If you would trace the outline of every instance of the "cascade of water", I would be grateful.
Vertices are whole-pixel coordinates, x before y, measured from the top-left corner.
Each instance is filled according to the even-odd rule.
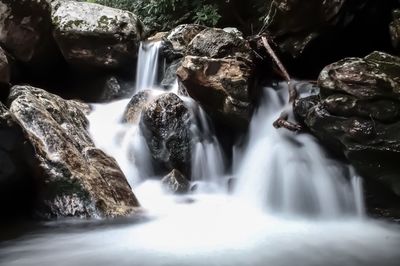
[[[284,130],[277,130],[272,127],[273,122],[285,106],[285,90],[276,91],[270,88],[265,88],[265,98],[251,123],[248,145],[234,153],[233,176],[238,179],[236,195],[243,200],[250,202],[252,206],[266,207],[269,212],[275,211],[287,214],[314,215],[325,217],[336,217],[349,214],[363,214],[363,204],[361,182],[356,178],[349,182],[343,177],[351,171],[337,162],[326,157],[323,151],[313,137],[307,134],[294,135]],[[96,105],[90,117],[90,130],[96,144],[116,159],[132,185],[152,175],[153,171],[149,152],[138,125],[128,125],[121,122],[128,99],[104,105]],[[223,153],[206,114],[196,102],[190,98],[180,96],[191,113],[192,125],[192,180],[201,184],[199,192],[222,192],[221,186],[227,186],[223,177],[226,172]],[[141,45],[137,70],[137,90],[149,89],[156,95],[166,92],[157,89],[158,55],[160,43],[147,43]],[[179,85],[176,81],[170,92],[177,93]]]
[[[145,89],[149,89],[155,87],[157,83],[159,68],[159,53],[161,45],[161,42],[142,42],[140,45],[138,59],[136,77],[136,82],[135,91],[137,92]]]
[[[273,128],[272,124],[285,106],[286,90],[275,91],[271,88],[265,88],[265,98],[251,123],[248,144],[242,152],[235,160],[237,165],[233,168],[238,170],[234,174],[238,179],[237,194],[245,200],[250,201],[252,205],[266,208],[270,212],[281,212],[285,214],[314,215],[321,217],[336,217],[350,214],[361,213],[362,205],[360,182],[353,182],[353,188],[343,176],[350,171],[338,163],[327,158],[317,142],[308,134],[295,135],[286,131]]]
[[[124,111],[130,99],[104,104],[98,104],[93,106],[93,111],[89,116],[90,126],[89,130],[96,145],[115,158],[132,186],[136,185],[141,181],[153,175],[153,170],[151,164],[151,158],[138,124],[128,124],[122,122]],[[216,185],[224,173],[225,168],[224,164],[223,153],[212,129],[206,114],[196,102],[190,98],[181,96],[181,98],[191,113],[192,125],[191,129],[192,133],[192,176],[194,181],[201,181],[206,182],[209,186],[202,186],[203,190],[214,190],[220,187]],[[159,50],[161,46],[160,42],[153,43],[142,43],[140,46],[138,63],[137,68],[136,92],[147,89],[155,96],[167,92],[158,89],[157,74],[159,71]],[[178,94],[178,83],[176,80],[169,92]]]

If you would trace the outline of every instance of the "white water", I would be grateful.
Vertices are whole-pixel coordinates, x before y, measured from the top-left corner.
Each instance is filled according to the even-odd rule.
[[[161,46],[161,42],[142,42],[140,45],[138,59],[136,77],[136,82],[135,91],[137,92],[146,89],[150,88],[154,88],[157,84],[159,65],[159,50]]]
[[[82,265],[86,266],[131,265],[144,266],[148,265],[251,266],[325,266],[397,266],[400,258],[398,250],[400,239],[398,229],[363,218],[363,199],[360,179],[356,177],[349,181],[344,178],[346,167],[327,158],[313,138],[307,135],[295,135],[284,130],[276,130],[270,125],[284,107],[284,100],[280,101],[280,93],[265,87],[265,99],[252,121],[248,144],[236,148],[233,176],[238,178],[236,194],[230,195],[223,188],[226,171],[223,154],[205,114],[193,101],[183,98],[192,113],[194,142],[192,173],[195,179],[206,184],[198,193],[184,196],[174,196],[165,193],[158,181],[145,180],[151,173],[148,152],[137,125],[128,125],[120,122],[125,107],[130,99],[97,106],[89,117],[91,133],[96,144],[115,157],[132,185],[134,192],[152,220],[142,223],[129,220],[106,222],[98,224],[77,222],[57,222],[24,237],[0,245],[0,264],[10,266],[53,266]],[[154,88],[155,79],[145,85]],[[349,170],[350,176],[356,175]],[[157,94],[164,92],[153,90]]]
[[[237,165],[233,167],[238,170],[235,174],[238,178],[237,194],[244,200],[269,212],[276,212],[286,214],[306,215],[310,214],[325,218],[339,218],[345,215],[357,215],[361,216],[363,212],[361,183],[354,181],[350,183],[344,177],[345,172],[350,172],[348,168],[334,161],[327,158],[322,149],[313,137],[308,134],[301,134],[297,135],[285,129],[274,129],[272,125],[285,107],[287,100],[287,89],[283,86],[279,91],[269,88],[264,88],[264,98],[252,121],[249,136],[249,141],[243,152],[235,160]]]

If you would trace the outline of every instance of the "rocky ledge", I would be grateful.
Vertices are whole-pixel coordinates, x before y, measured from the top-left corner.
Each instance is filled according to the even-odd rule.
[[[349,161],[358,171],[362,176],[376,180],[388,187],[395,193],[400,196],[400,137],[398,133],[400,129],[400,58],[381,52],[374,52],[364,58],[347,58],[327,66],[321,73],[318,80],[320,91],[319,95],[307,97],[297,101],[295,105],[295,112],[312,132],[326,145],[337,152],[344,154]]]

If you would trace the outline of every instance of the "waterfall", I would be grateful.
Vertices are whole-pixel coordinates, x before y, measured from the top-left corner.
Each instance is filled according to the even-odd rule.
[[[237,195],[251,204],[259,207],[271,213],[306,215],[335,218],[345,215],[353,215],[362,212],[360,203],[355,203],[362,198],[361,193],[360,183],[347,181],[344,176],[350,172],[348,167],[328,158],[316,140],[310,134],[295,134],[284,129],[275,129],[272,125],[286,107],[287,98],[286,87],[276,91],[272,88],[264,88],[264,97],[252,120],[248,139],[248,143],[235,160],[235,167],[236,171],[234,175],[238,178]]]
[[[271,214],[294,215],[333,218],[351,215],[363,215],[363,202],[360,178],[354,177],[350,181],[344,178],[355,174],[347,166],[327,157],[317,141],[310,134],[295,134],[284,129],[276,130],[272,125],[283,109],[288,108],[285,104],[287,96],[285,89],[264,88],[264,97],[251,122],[247,144],[236,148],[232,176],[237,180],[234,196],[252,206]],[[138,125],[122,123],[122,117],[129,99],[95,106],[89,118],[90,122],[90,130],[96,145],[115,158],[127,177],[130,184],[135,187],[153,175],[150,153]],[[192,127],[192,166],[191,170],[192,182],[200,193],[227,193],[227,170],[224,155],[208,117],[202,108],[192,98],[180,96],[191,113]],[[154,43],[142,43],[139,55],[136,91],[149,89],[155,96],[166,92],[158,88],[157,78],[160,42]],[[178,83],[176,82],[169,92],[178,93]],[[150,191],[153,198],[156,190],[147,188],[146,191]],[[150,197],[148,194],[141,197]]]
[[[157,84],[158,75],[159,67],[159,53],[161,46],[161,42],[141,42],[139,49],[136,77],[136,82],[135,91],[137,92],[146,89],[154,88]]]
[[[90,124],[89,129],[96,146],[102,149],[107,153],[116,159],[127,178],[129,183],[133,187],[147,179],[153,175],[153,170],[151,164],[151,157],[143,136],[138,124],[130,124],[122,122],[124,113],[130,99],[122,100],[105,104],[94,104],[92,113],[88,116]],[[215,136],[209,120],[203,109],[192,99],[184,96],[180,96],[191,115],[192,125],[191,129],[192,135],[192,171],[191,175],[194,181],[198,182],[197,187],[197,191],[206,192],[221,190],[222,185],[218,183],[220,178],[225,173],[225,165],[224,156],[219,143]],[[135,91],[136,93],[143,90],[149,90],[153,97],[169,92],[178,94],[178,83],[176,80],[169,91],[164,91],[159,87],[157,74],[159,71],[159,55],[161,42],[143,42],[140,46],[138,60]],[[149,188],[147,183],[146,191],[154,191],[151,193],[155,197],[155,191],[161,191],[156,188]]]

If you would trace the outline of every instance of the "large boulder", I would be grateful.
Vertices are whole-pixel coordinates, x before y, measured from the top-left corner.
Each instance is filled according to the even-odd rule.
[[[52,36],[51,9],[50,4],[51,0],[0,0],[0,44],[9,52],[14,56],[16,60],[31,66],[34,65],[39,68],[48,64],[58,59],[58,50],[56,45]]]
[[[400,58],[379,52],[375,52],[364,58],[347,58],[328,66],[321,72],[318,82],[321,91],[318,96],[312,96],[301,99],[295,104],[295,110],[298,115],[311,130],[322,142],[338,152],[343,153],[348,159],[363,176],[377,180],[391,188],[400,197],[400,166],[398,162],[400,158],[400,137],[398,133],[400,129]]]
[[[206,28],[206,27],[200,25],[194,24],[182,24],[173,29],[165,35],[162,39],[164,44],[163,47],[163,54],[169,61],[173,61],[184,56],[186,53],[187,48],[189,44],[195,36]]]
[[[34,172],[38,196],[38,212],[41,216],[50,217],[63,217],[67,216],[84,217],[103,217],[127,215],[136,209],[139,205],[124,175],[120,169],[116,161],[95,147],[88,133],[88,121],[85,116],[90,110],[88,105],[74,101],[68,101],[40,89],[27,86],[13,86],[9,99],[12,116],[22,129],[27,138],[35,149],[35,156],[38,163]]]
[[[184,103],[176,94],[171,93],[167,93],[159,96],[150,103],[145,106],[141,114],[140,126],[151,154],[154,160],[160,167],[170,171],[174,169],[178,170],[186,175],[190,174],[191,146],[191,115]]]
[[[248,124],[251,116],[250,91],[251,87],[252,69],[245,63],[239,60],[229,58],[215,59],[205,57],[191,56],[186,56],[178,70],[177,74],[190,96],[201,104],[211,116],[226,124],[236,128],[245,128]]]
[[[252,51],[247,41],[242,38],[240,34],[219,29],[205,29],[196,35],[189,44],[187,48],[186,55],[177,71],[177,75],[182,85],[185,87],[187,94],[200,103],[210,115],[210,116],[228,126],[237,129],[241,129],[246,128],[249,123],[252,109],[251,90],[253,79],[254,71]]]
[[[71,1],[56,1],[52,3],[52,20],[54,27],[54,37],[68,63],[81,68],[93,68],[93,70],[102,70],[119,69],[125,66],[131,67],[135,62],[137,55],[138,45],[143,35],[143,25],[136,15],[130,12],[116,9],[92,3]]]
[[[243,39],[241,33],[230,30],[219,29],[213,28],[207,28],[200,32],[192,39],[187,48],[186,55],[200,56],[212,58],[223,58],[227,57],[238,58],[244,60],[252,61],[252,55],[249,43]]]
[[[123,122],[126,122],[132,124],[137,124],[139,121],[143,110],[147,105],[151,103],[154,98],[154,96],[151,90],[142,90],[144,91],[140,91],[133,96],[129,102],[125,110],[123,117]]]

